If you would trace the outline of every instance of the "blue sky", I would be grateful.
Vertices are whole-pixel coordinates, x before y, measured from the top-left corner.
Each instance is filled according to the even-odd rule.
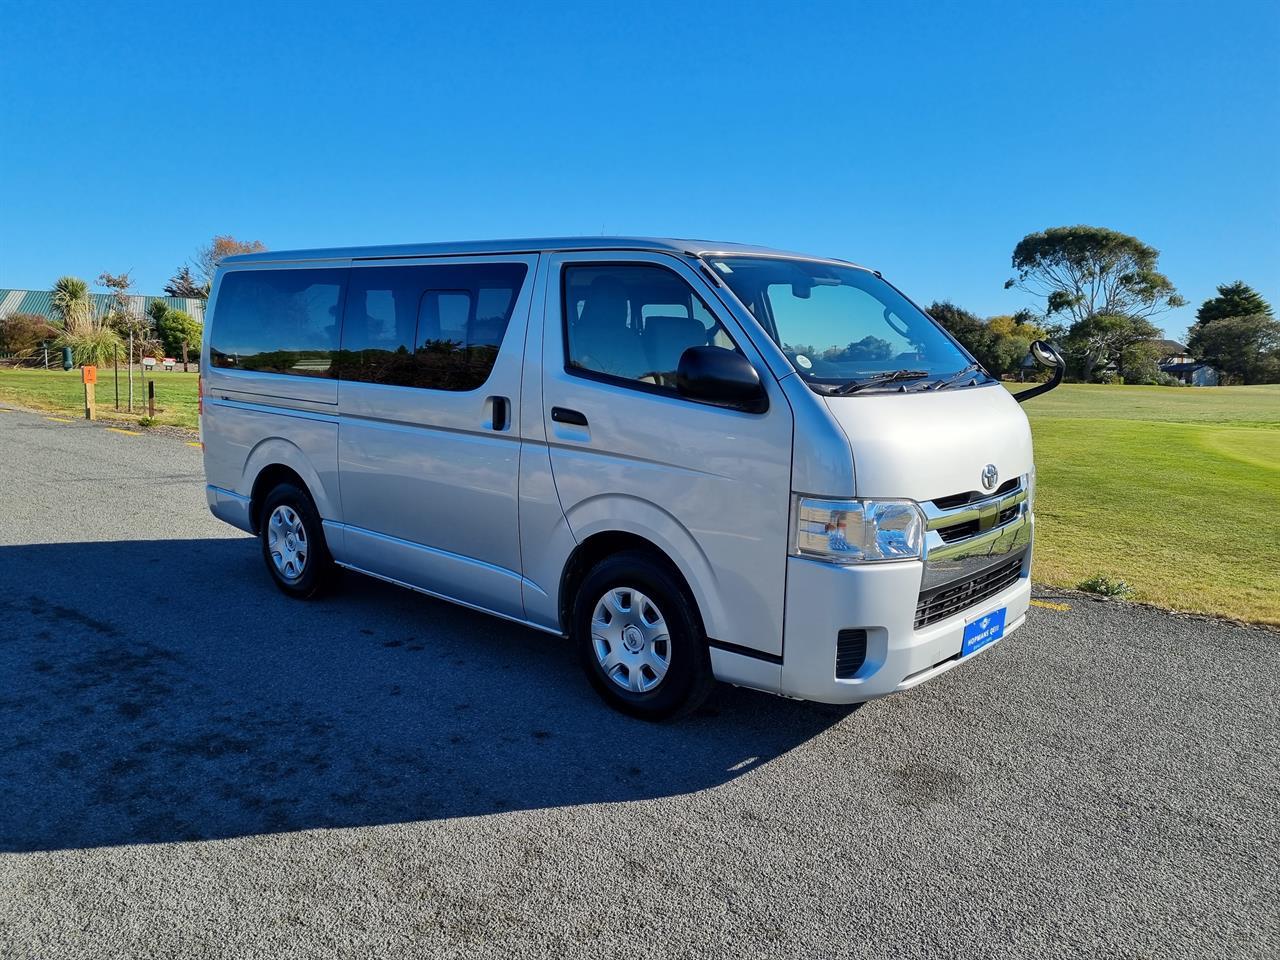
[[[1242,278],[1280,304],[1280,3],[855,3],[503,4],[349,3],[90,4],[0,1],[0,286],[47,287],[59,274],[132,270],[139,292],[151,293],[214,232],[259,239],[274,248],[560,234],[672,235],[761,242],[875,265],[917,300],[949,299],[982,314],[1012,312],[1030,299],[1002,288],[1013,246],[1025,233],[1056,224],[1092,223],[1132,233],[1162,250],[1162,266],[1192,306],[1158,319],[1177,337],[1216,284]]]

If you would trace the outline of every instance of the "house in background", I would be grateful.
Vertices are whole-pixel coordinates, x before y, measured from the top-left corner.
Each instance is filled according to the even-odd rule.
[[[1163,339],[1153,341],[1160,349],[1159,369],[1164,373],[1174,377],[1185,384],[1193,386],[1219,386],[1219,374],[1215,368],[1191,355],[1186,346],[1176,341]]]

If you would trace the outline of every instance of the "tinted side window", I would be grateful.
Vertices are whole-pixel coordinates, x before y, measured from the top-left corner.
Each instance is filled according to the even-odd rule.
[[[228,272],[221,281],[211,335],[211,362],[216,367],[320,377],[334,377],[333,356],[338,346],[338,328],[346,270],[296,269],[292,270],[256,270]]]
[[[527,270],[522,263],[493,263],[429,266],[418,308],[412,385],[429,389],[464,391],[478,388],[487,380],[494,365]]]
[[[568,368],[673,389],[680,357],[688,347],[708,345],[737,350],[732,340],[690,286],[674,272],[654,265],[567,265],[562,276]]]
[[[419,307],[431,268],[406,266],[351,268],[343,320],[340,351],[336,361],[339,377],[344,380],[411,386],[414,379],[414,346]]]

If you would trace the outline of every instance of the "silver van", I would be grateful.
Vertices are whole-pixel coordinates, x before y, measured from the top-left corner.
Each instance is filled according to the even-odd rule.
[[[717,680],[795,698],[849,704],[910,688],[963,662],[1022,625],[1029,604],[1034,485],[1031,434],[1016,400],[932,319],[874,271],[844,262],[736,244],[681,240],[577,238],[270,252],[227,258],[214,281],[202,350],[201,421],[208,503],[215,516],[259,537],[267,571],[285,594],[305,600],[329,585],[339,566],[573,640],[592,685],[614,706],[643,718],[662,718],[693,709]],[[1042,364],[1061,364],[1051,347],[1034,345]]]

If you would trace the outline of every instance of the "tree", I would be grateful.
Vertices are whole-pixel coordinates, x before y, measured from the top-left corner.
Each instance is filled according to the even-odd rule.
[[[94,310],[87,283],[82,279],[70,276],[63,276],[56,281],[51,296],[51,306],[55,317],[65,331],[72,332],[88,327],[93,321]]]
[[[928,313],[953,335],[984,367],[993,372],[988,364],[993,361],[994,337],[983,319],[971,312],[959,307],[950,301],[935,301],[928,309]]]
[[[157,324],[157,332],[159,340],[163,344],[166,357],[182,357],[182,347],[185,342],[189,349],[194,349],[198,351],[202,335],[202,325],[185,312],[173,309],[167,309]]]
[[[267,249],[260,240],[240,241],[230,235],[215,235],[209,244],[198,249],[194,265],[207,286],[211,285],[217,269],[222,260],[229,256],[261,252]]]
[[[1159,251],[1135,238],[1104,227],[1078,226],[1052,228],[1025,236],[1016,246],[1011,261],[1017,275],[1006,282],[1005,289],[1014,287],[1046,299],[1045,318],[1065,313],[1072,324],[1100,315],[1115,317],[1147,318],[1158,312],[1185,304],[1168,278],[1157,270]]]
[[[1021,311],[1017,314],[996,316],[985,320],[949,301],[933,303],[927,311],[946,328],[978,361],[988,372],[995,376],[1016,373],[1033,340],[1044,338],[1047,334],[1029,311]]]
[[[192,299],[207,299],[208,293],[208,287],[199,283],[192,274],[189,266],[183,265],[165,285],[163,289],[165,294],[170,297]]]
[[[1259,293],[1241,281],[1217,286],[1218,296],[1205,300],[1197,311],[1196,318],[1192,331],[1212,321],[1229,318],[1259,315],[1273,319],[1272,307]]]
[[[1065,332],[1062,338],[1068,353],[1079,360],[1081,377],[1086,382],[1091,381],[1097,368],[1113,361],[1119,364],[1123,352],[1134,344],[1161,336],[1161,331],[1145,318],[1110,314],[1094,314],[1076,321]]]
[[[1120,349],[1117,361],[1119,372],[1126,384],[1141,384],[1156,385],[1162,382],[1159,362],[1162,357],[1161,346],[1154,340],[1138,340]]]
[[[161,299],[155,298],[148,303],[146,310],[148,318],[153,326],[158,329],[160,324],[164,319],[170,309],[168,305]]]
[[[1198,323],[1193,327],[1187,344],[1192,353],[1219,369],[1229,380],[1245,384],[1280,382],[1280,323],[1263,312],[1244,316],[1230,316]]]
[[[132,279],[128,272],[116,275],[103,271],[96,282],[110,291],[111,302],[106,315],[106,324],[117,333],[117,347],[124,338],[129,338],[133,348],[128,356],[131,365],[136,357],[146,355],[148,348],[159,348],[152,338],[151,324],[147,318],[134,312],[131,295]]]

